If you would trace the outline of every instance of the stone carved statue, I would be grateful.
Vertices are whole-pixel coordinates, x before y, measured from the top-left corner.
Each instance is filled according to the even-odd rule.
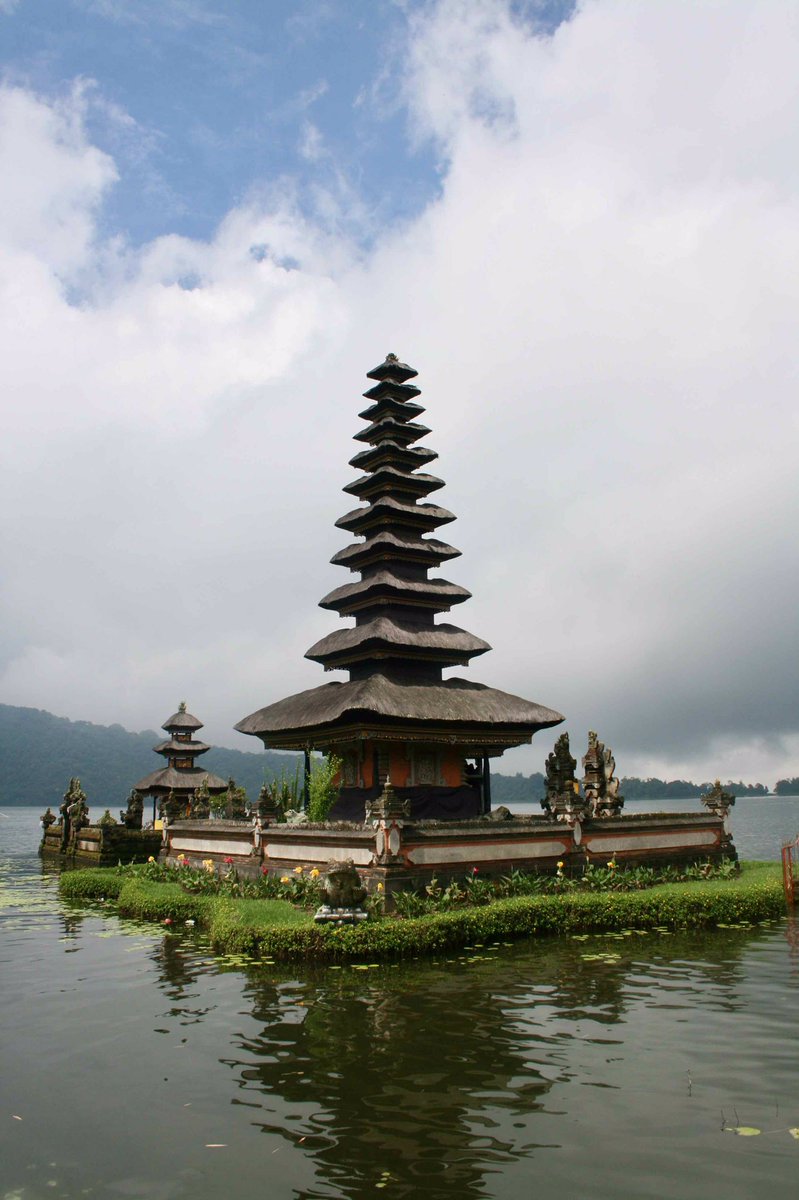
[[[586,801],[591,816],[597,818],[618,816],[623,804],[623,798],[619,793],[619,781],[615,777],[615,760],[610,749],[605,747],[594,731],[589,731],[587,752],[582,761],[584,771],[583,786]]]
[[[72,777],[59,809],[62,819],[61,853],[67,853],[76,842],[79,830],[89,824],[89,810],[86,796],[77,777]]]
[[[44,835],[52,824],[56,822],[56,817],[52,812],[49,805],[45,812],[40,819],[40,822]]]
[[[277,787],[265,781],[260,790],[257,803],[257,814],[262,823],[267,824],[276,822],[280,819],[282,812],[282,807],[278,802],[276,795]]]
[[[324,879],[323,896],[323,903],[314,916],[314,921],[341,924],[354,923],[366,919],[368,915],[361,905],[367,894],[352,860],[334,860],[328,863]]]
[[[228,810],[229,814],[232,819],[244,819],[247,814],[247,797],[245,788],[237,786],[235,780],[231,777],[228,782]]]
[[[142,795],[134,789],[133,789],[129,795],[126,808],[120,811],[120,820],[127,830],[141,830],[143,823],[143,817],[144,803]]]
[[[102,816],[97,823],[100,828],[109,828],[117,825],[117,822],[111,814],[109,809],[107,808]]]
[[[710,812],[722,818],[726,818],[730,809],[735,803],[735,796],[731,793],[725,791],[718,778],[709,792],[700,795],[700,800]]]
[[[546,796],[540,803],[545,813],[552,818],[571,824],[583,820],[587,813],[587,806],[579,790],[579,785],[575,777],[576,761],[571,755],[568,732],[559,736],[552,751],[546,760],[545,769]]]
[[[169,793],[162,798],[161,805],[162,816],[170,825],[183,819],[185,815],[186,801],[184,797],[175,795],[174,790],[170,789]]]
[[[203,779],[195,790],[191,800],[191,807],[190,814],[192,818],[207,819],[210,815],[210,794],[208,786],[207,779]]]

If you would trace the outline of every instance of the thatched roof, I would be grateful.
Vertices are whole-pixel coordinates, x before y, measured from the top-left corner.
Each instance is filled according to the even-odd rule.
[[[454,547],[437,539],[406,536],[400,537],[387,530],[381,530],[361,543],[355,543],[338,552],[329,560],[336,565],[343,565],[357,571],[369,564],[384,558],[389,558],[396,562],[405,562],[423,563],[429,567],[438,566],[441,562],[460,556],[461,552]]]
[[[399,385],[387,384],[382,384],[364,394],[369,397],[380,389],[391,389],[380,394],[375,402],[358,414],[363,420],[374,421],[385,415],[391,415],[400,419],[412,419],[418,417],[426,411],[423,406],[412,401],[395,396],[392,391]],[[419,395],[419,389],[412,389],[415,394]]]
[[[367,601],[376,601],[381,598],[409,601],[415,599],[429,607],[434,606],[437,611],[445,611],[453,604],[464,602],[472,596],[467,589],[440,578],[417,580],[409,580],[388,570],[376,572],[357,582],[339,587],[326,595],[319,603],[320,607],[345,613]]]
[[[185,711],[179,711],[170,717],[162,724],[162,728],[167,731],[177,730],[181,731],[201,729],[204,724],[191,714]]]
[[[410,444],[422,438],[431,432],[428,427],[408,420],[402,421],[391,415],[385,415],[358,432],[354,436],[354,440],[365,442],[371,445],[375,445],[387,439],[392,438],[404,445]]]
[[[227,791],[228,783],[211,773],[200,768],[188,769],[178,769],[166,767],[146,776],[134,785],[134,790],[144,794],[156,792],[167,792],[171,790],[178,792],[195,791],[204,780],[211,793]]]
[[[444,508],[430,503],[408,504],[387,495],[376,497],[366,506],[351,510],[335,522],[336,527],[358,534],[379,524],[388,525],[398,531],[409,527],[416,530],[429,531],[455,520],[455,514]]]
[[[556,725],[565,720],[561,714],[543,706],[472,681],[456,678],[433,682],[401,683],[380,674],[375,674],[364,679],[341,683],[334,682],[294,695],[263,708],[240,721],[235,727],[239,732],[260,736],[270,746],[270,737],[293,733],[310,735],[338,725],[356,726],[362,721],[389,720],[404,723],[433,723],[437,726],[464,726],[472,730],[513,727],[524,737],[531,737],[536,730]]]
[[[411,471],[432,461],[438,457],[437,453],[424,447],[412,446],[406,447],[390,438],[366,450],[359,452],[349,460],[349,464],[358,470],[371,471],[384,464],[401,468]]]
[[[488,643],[453,625],[443,624],[426,627],[404,625],[385,617],[379,617],[355,627],[337,630],[313,645],[306,653],[305,657],[325,664],[337,659],[339,665],[364,658],[367,652],[393,653],[400,656],[403,651],[410,652],[411,656],[422,656],[445,665],[466,664],[470,659],[491,649]]]
[[[372,473],[363,475],[343,488],[344,492],[363,498],[385,494],[408,494],[416,496],[424,496],[444,486],[444,481],[435,475],[420,472],[410,473],[397,470],[389,466],[384,466]]]
[[[380,381],[389,380],[404,383],[408,380],[417,376],[418,372],[407,364],[399,361],[396,355],[389,353],[383,363],[367,372],[367,377]]]
[[[164,755],[174,755],[197,756],[207,752],[212,748],[208,745],[198,741],[193,741],[185,742],[172,739],[161,742],[153,748],[155,752]]]

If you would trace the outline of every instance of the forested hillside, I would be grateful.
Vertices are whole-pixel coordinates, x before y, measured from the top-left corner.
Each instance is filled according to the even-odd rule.
[[[87,795],[92,817],[99,817],[103,808],[123,808],[133,783],[164,764],[165,760],[153,753],[153,747],[166,736],[151,730],[131,734],[119,725],[105,726],[58,717],[42,710],[0,705],[0,805],[53,805],[59,803],[72,775],[78,776]],[[221,748],[214,748],[198,760],[198,764],[224,779],[231,777],[255,800],[266,775],[271,778],[286,771],[293,776],[299,756],[268,751],[250,753]]]
[[[128,732],[119,725],[103,726],[84,721],[72,721],[37,709],[0,705],[0,805],[53,805],[59,803],[71,775],[78,775],[88,796],[90,809],[123,808],[132,784],[164,763],[152,750],[165,737],[161,731]],[[299,755],[269,751],[250,753],[215,747],[197,762],[226,780],[232,776],[254,801],[265,778],[273,778],[284,773],[293,776],[299,765]],[[538,803],[545,792],[542,773],[505,775],[491,772],[493,806]],[[627,800],[697,797],[712,785],[680,780],[621,778],[621,791]],[[725,784],[738,796],[768,794],[765,785]],[[799,780],[780,780],[780,792],[797,794]]]

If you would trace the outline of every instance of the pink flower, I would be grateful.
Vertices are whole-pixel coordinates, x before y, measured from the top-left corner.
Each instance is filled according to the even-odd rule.
[[[171,925],[173,922],[171,918],[165,918],[163,922],[164,925]]]

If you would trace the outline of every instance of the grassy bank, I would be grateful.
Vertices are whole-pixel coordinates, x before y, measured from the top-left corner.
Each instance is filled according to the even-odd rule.
[[[642,891],[519,896],[482,905],[405,919],[387,917],[341,928],[313,924],[312,915],[283,900],[239,899],[186,892],[179,884],[127,878],[111,870],[76,871],[62,874],[60,886],[63,897],[80,901],[95,899],[113,900],[121,915],[166,923],[192,921],[205,930],[217,951],[284,960],[350,961],[413,957],[442,952],[479,942],[629,929],[686,929],[752,922],[782,916],[785,910],[780,868],[776,864],[746,864],[735,878],[659,885]]]

